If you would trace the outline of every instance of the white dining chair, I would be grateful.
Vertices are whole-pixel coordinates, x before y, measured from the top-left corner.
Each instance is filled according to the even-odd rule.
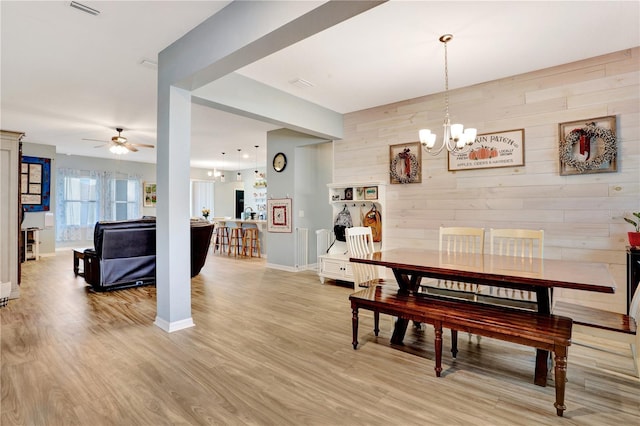
[[[374,253],[373,235],[370,227],[350,227],[345,230],[348,257],[362,257]],[[353,274],[354,282],[354,289],[358,291],[365,287],[388,284],[380,277],[379,266],[350,262]],[[375,329],[377,327],[380,316],[378,312],[374,312]],[[395,318],[390,315],[390,330],[393,330],[395,323]]]
[[[373,240],[372,232],[370,227],[350,227],[345,230],[348,255],[356,257],[364,256],[371,254],[375,251]],[[359,263],[350,263],[354,279],[354,289],[357,290],[361,287],[367,287],[380,284],[384,284],[384,282],[380,277],[378,266]]]
[[[490,251],[492,255],[510,256],[515,258],[519,258],[521,262],[528,262],[533,264],[534,259],[542,259],[544,250],[544,230],[516,229],[495,229],[491,228],[489,237],[490,241]],[[535,294],[531,291],[489,286],[479,286],[478,291],[478,300],[485,302],[508,306],[533,310],[537,310],[537,302]]]
[[[484,228],[470,227],[439,227],[439,252],[453,257],[471,254],[483,254],[484,250]],[[437,279],[439,280],[431,280],[421,285],[420,290],[423,292],[467,299],[475,300],[477,291],[478,285],[469,283],[447,280]]]
[[[465,256],[471,254],[484,254],[484,239],[485,233],[484,228],[472,227],[439,227],[439,249],[440,253],[448,257]],[[430,280],[421,284],[420,291],[424,293],[464,299],[476,301],[477,297],[478,285],[470,283],[440,279],[435,280]],[[451,330],[452,347],[457,348],[457,331]],[[482,337],[476,335],[478,344]],[[468,333],[469,341],[472,333]]]

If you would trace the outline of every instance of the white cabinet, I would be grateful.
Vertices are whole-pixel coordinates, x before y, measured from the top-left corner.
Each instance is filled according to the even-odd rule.
[[[39,236],[39,228],[30,228],[26,229],[23,229],[24,236],[23,240],[24,244],[24,260],[39,260],[40,255],[39,252],[40,239]]]
[[[319,274],[321,283],[324,283],[325,278],[353,282],[353,274],[350,262],[347,259],[346,255],[342,254],[327,254],[319,257]]]
[[[358,183],[328,184],[328,201],[332,207],[332,224],[340,211],[346,208],[350,213],[354,226],[362,226],[362,217],[374,206],[380,212],[382,219],[382,241],[374,243],[376,250],[382,250],[386,233],[385,194],[385,184],[381,182],[361,182]],[[346,242],[335,241],[326,254],[318,255],[318,274],[321,282],[324,283],[326,278],[345,281],[353,283],[353,275],[347,253]],[[334,241],[333,229],[327,231],[331,234],[330,241]],[[321,248],[320,246],[317,253],[322,253]]]

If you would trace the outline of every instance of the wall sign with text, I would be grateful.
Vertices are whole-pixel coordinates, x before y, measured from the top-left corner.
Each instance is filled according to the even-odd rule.
[[[493,133],[479,134],[472,145],[470,151],[462,154],[449,153],[448,161],[449,171],[490,168],[507,167],[524,166],[524,129],[513,130]]]

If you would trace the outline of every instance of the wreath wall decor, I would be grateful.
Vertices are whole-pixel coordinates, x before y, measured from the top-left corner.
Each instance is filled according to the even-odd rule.
[[[606,172],[613,172],[617,170],[616,161],[617,147],[615,116],[592,119],[579,122],[564,123],[560,124],[560,133],[561,137],[559,150],[560,164],[560,175],[569,175]]]
[[[389,168],[390,176],[390,182],[394,184],[421,183],[421,148],[420,141],[406,144],[399,144],[390,146],[390,164]]]

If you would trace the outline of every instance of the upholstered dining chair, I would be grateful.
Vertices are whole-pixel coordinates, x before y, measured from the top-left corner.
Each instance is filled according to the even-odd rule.
[[[510,256],[518,259],[522,262],[528,262],[533,265],[534,259],[539,259],[543,257],[544,243],[544,230],[516,229],[495,229],[491,228],[489,236],[490,240],[490,252],[495,255]],[[480,286],[478,290],[478,300],[485,302],[533,310],[537,310],[537,301],[534,293],[529,291],[497,287],[485,286]]]

